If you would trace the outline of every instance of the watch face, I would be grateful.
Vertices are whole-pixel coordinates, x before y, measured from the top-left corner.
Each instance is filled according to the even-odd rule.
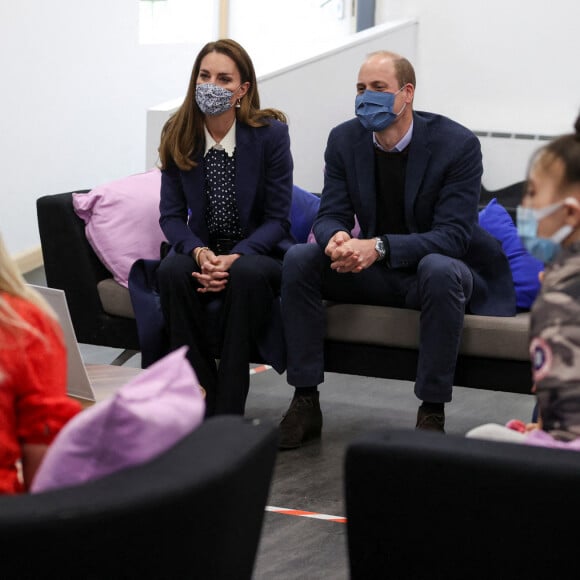
[[[379,260],[384,258],[386,252],[385,251],[384,242],[380,238],[376,240],[375,249],[379,255]]]

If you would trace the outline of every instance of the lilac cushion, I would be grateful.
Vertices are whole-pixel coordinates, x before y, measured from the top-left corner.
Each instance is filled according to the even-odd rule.
[[[75,485],[104,476],[121,469],[148,461],[173,446],[202,422],[205,410],[205,403],[195,374],[185,355],[188,347],[183,347],[165,356],[119,389],[113,397],[92,406],[78,414],[66,424],[50,446],[34,479],[31,488],[31,492],[40,492],[61,487]]]
[[[534,301],[540,288],[539,274],[544,268],[544,264],[530,254],[525,248],[518,235],[516,226],[508,212],[494,197],[479,213],[479,225],[500,241],[510,264],[515,290],[517,307],[521,310],[528,310]]]
[[[85,234],[94,251],[119,284],[128,287],[128,277],[131,266],[138,258],[153,259],[159,258],[161,242],[166,240],[159,225],[159,210],[161,174],[157,168],[146,172],[129,176],[97,187],[86,193],[73,193],[73,206],[76,213],[85,223]]]

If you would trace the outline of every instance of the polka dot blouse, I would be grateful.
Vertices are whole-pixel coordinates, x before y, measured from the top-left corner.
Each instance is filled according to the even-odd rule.
[[[242,232],[239,220],[239,213],[235,193],[235,153],[230,158],[225,149],[210,148],[204,158],[205,170],[205,191],[208,201],[206,208],[206,221],[210,236],[215,238],[236,239],[242,239]]]

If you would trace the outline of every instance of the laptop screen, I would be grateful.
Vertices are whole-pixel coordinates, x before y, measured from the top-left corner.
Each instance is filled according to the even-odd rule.
[[[67,391],[69,395],[90,401],[95,401],[95,394],[92,386],[78,346],[64,291],[59,289],[29,284],[28,285],[42,295],[54,310],[58,316],[63,332],[67,350],[67,365],[68,369],[67,376]]]

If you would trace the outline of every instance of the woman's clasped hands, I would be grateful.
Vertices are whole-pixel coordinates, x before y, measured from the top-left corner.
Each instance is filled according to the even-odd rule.
[[[217,293],[223,291],[226,287],[229,275],[228,271],[235,260],[239,258],[240,254],[217,255],[210,249],[205,249],[199,253],[197,259],[201,272],[194,271],[191,275],[199,281],[200,287],[196,290],[201,293],[213,292]]]

